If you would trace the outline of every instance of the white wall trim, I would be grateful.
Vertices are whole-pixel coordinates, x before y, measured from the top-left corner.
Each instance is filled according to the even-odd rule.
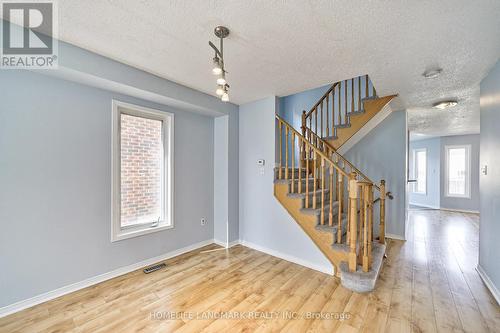
[[[216,239],[215,238],[213,242],[215,243],[215,244],[225,248],[228,248],[228,244],[227,242]]]
[[[214,242],[215,244],[225,248],[230,248],[239,244],[240,244],[240,240],[236,240],[232,242],[227,242],[215,239],[214,238]]]
[[[339,148],[338,151],[339,154],[343,155],[353,147],[357,143],[369,133],[386,118],[390,115],[393,111],[389,103],[383,107],[381,111],[376,114],[360,129]]]
[[[388,233],[385,234],[386,238],[388,238],[397,240],[401,240],[405,241],[406,240],[405,237],[403,237],[399,235]]]
[[[49,301],[53,299],[79,290],[99,283],[128,273],[167,259],[189,252],[208,245],[214,243],[214,239],[209,239],[204,241],[197,243],[151,258],[98,275],[48,292],[35,296],[31,298],[14,303],[0,308],[0,318],[39,304]]]
[[[111,175],[111,242],[114,242],[151,233],[174,228],[174,186],[173,182],[174,176],[174,114],[169,112],[163,111],[142,106],[123,102],[113,99],[111,104],[112,122],[112,126],[111,131],[112,135],[111,142],[112,152]],[[158,225],[153,228],[151,224],[137,226],[133,228],[125,229],[121,227],[120,215],[121,189],[120,178],[121,164],[120,138],[121,140],[120,117],[123,114],[135,116],[162,121],[162,131],[163,155],[162,166],[164,173],[162,176],[161,197],[163,216],[163,220]]]
[[[479,214],[480,212],[476,210],[464,210],[460,209],[448,208],[441,207],[440,210],[456,212],[466,213],[470,213]]]
[[[418,206],[418,207],[434,209],[438,210],[441,209],[439,206],[428,205],[424,204],[416,203],[409,202],[410,205]],[[411,207],[410,210],[412,209]]]
[[[490,291],[497,302],[497,304],[500,304],[500,292],[497,288],[493,283],[484,270],[480,265],[477,265],[476,270],[483,281],[487,287]]]
[[[228,243],[228,248],[230,248],[237,245],[241,244],[241,242],[239,239]]]
[[[331,266],[326,266],[314,264],[305,260],[268,248],[254,243],[243,240],[240,240],[241,245],[242,245],[267,254],[302,266],[324,273],[329,275],[333,275],[335,269]]]
[[[429,208],[439,210],[455,212],[468,213],[479,214],[480,212],[476,210],[466,210],[450,208],[447,208],[436,206],[421,204],[412,203],[410,202],[411,205],[417,206],[425,208]],[[410,210],[412,209],[411,207]]]

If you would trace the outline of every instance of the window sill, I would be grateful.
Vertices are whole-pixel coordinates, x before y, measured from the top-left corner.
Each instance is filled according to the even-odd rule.
[[[138,229],[126,230],[127,229],[118,231],[120,232],[116,232],[112,229],[111,242],[115,242],[120,241],[126,239],[137,237],[156,232],[173,228],[173,225],[159,225],[155,227],[150,227]]]

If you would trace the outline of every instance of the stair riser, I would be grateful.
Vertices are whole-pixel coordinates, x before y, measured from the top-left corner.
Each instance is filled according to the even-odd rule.
[[[322,199],[321,193],[318,193],[314,196],[316,196],[316,201],[317,207],[321,207]],[[329,193],[325,193],[324,198],[324,205],[329,204],[330,200],[330,195]],[[313,195],[309,195],[309,208],[312,207],[313,203]],[[302,200],[302,207],[305,208],[306,199],[305,196]]]
[[[295,169],[295,171],[293,171],[290,169],[288,173],[288,179],[292,179],[292,173],[295,179],[298,179],[299,177],[299,173],[298,169]],[[306,170],[303,169],[302,168],[300,173],[302,178],[305,178],[306,174]],[[275,179],[278,179],[279,177],[279,170],[277,169],[275,169]],[[283,167],[282,172],[282,178],[285,179],[286,170]]]
[[[332,220],[334,225],[336,225],[338,222],[338,209],[337,207],[333,207],[332,210]],[[329,207],[324,209],[324,222],[325,224],[329,224]],[[321,224],[321,214],[318,214],[316,217],[316,222],[317,224]]]
[[[317,183],[315,187],[314,180],[310,179],[308,183],[309,189],[309,191],[312,191],[317,190],[318,186],[318,184]],[[306,191],[306,183],[305,179],[301,181],[302,187],[302,193],[305,193]],[[295,180],[295,184],[294,189],[295,193],[298,193],[299,185],[299,181],[297,180]],[[292,186],[290,182],[289,187],[289,193],[292,193]]]

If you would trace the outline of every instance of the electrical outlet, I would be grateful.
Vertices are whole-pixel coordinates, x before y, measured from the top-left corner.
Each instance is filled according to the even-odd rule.
[[[201,226],[205,226],[206,224],[206,219],[205,218],[201,218],[200,222]]]

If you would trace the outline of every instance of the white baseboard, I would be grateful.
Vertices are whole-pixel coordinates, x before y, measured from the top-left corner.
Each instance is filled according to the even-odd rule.
[[[215,239],[213,241],[215,244],[220,246],[223,247],[227,248],[227,244],[228,246],[227,242]]]
[[[387,238],[399,240],[403,240],[404,241],[406,240],[405,237],[403,237],[399,235],[388,233],[385,234],[386,238]]]
[[[480,212],[476,210],[465,210],[459,209],[447,208],[441,207],[440,210],[456,212],[466,213],[479,214]]]
[[[240,240],[240,244],[253,249],[270,255],[305,267],[331,275],[334,273],[334,268],[330,266],[316,265],[304,260],[266,247],[250,242],[244,240]]]
[[[79,290],[99,283],[128,273],[170,258],[192,251],[210,244],[214,243],[213,238],[208,240],[197,243],[172,251],[162,255],[151,258],[126,266],[114,270],[100,275],[96,276],[44,293],[25,300],[20,301],[0,308],[0,318],[50,300]]]
[[[441,208],[438,206],[429,205],[413,203],[410,202],[409,204],[415,206],[426,208],[435,209],[435,210],[439,210]]]
[[[232,242],[229,242],[228,244],[228,248],[230,248],[237,245],[241,244],[241,242],[239,239]]]
[[[215,239],[214,238],[214,243],[225,248],[230,248],[236,245],[240,244],[240,240],[236,240],[232,242],[229,242],[229,243]]]
[[[476,268],[476,270],[483,281],[492,294],[495,299],[500,306],[500,292],[497,288],[493,283],[484,270],[479,264]]]

